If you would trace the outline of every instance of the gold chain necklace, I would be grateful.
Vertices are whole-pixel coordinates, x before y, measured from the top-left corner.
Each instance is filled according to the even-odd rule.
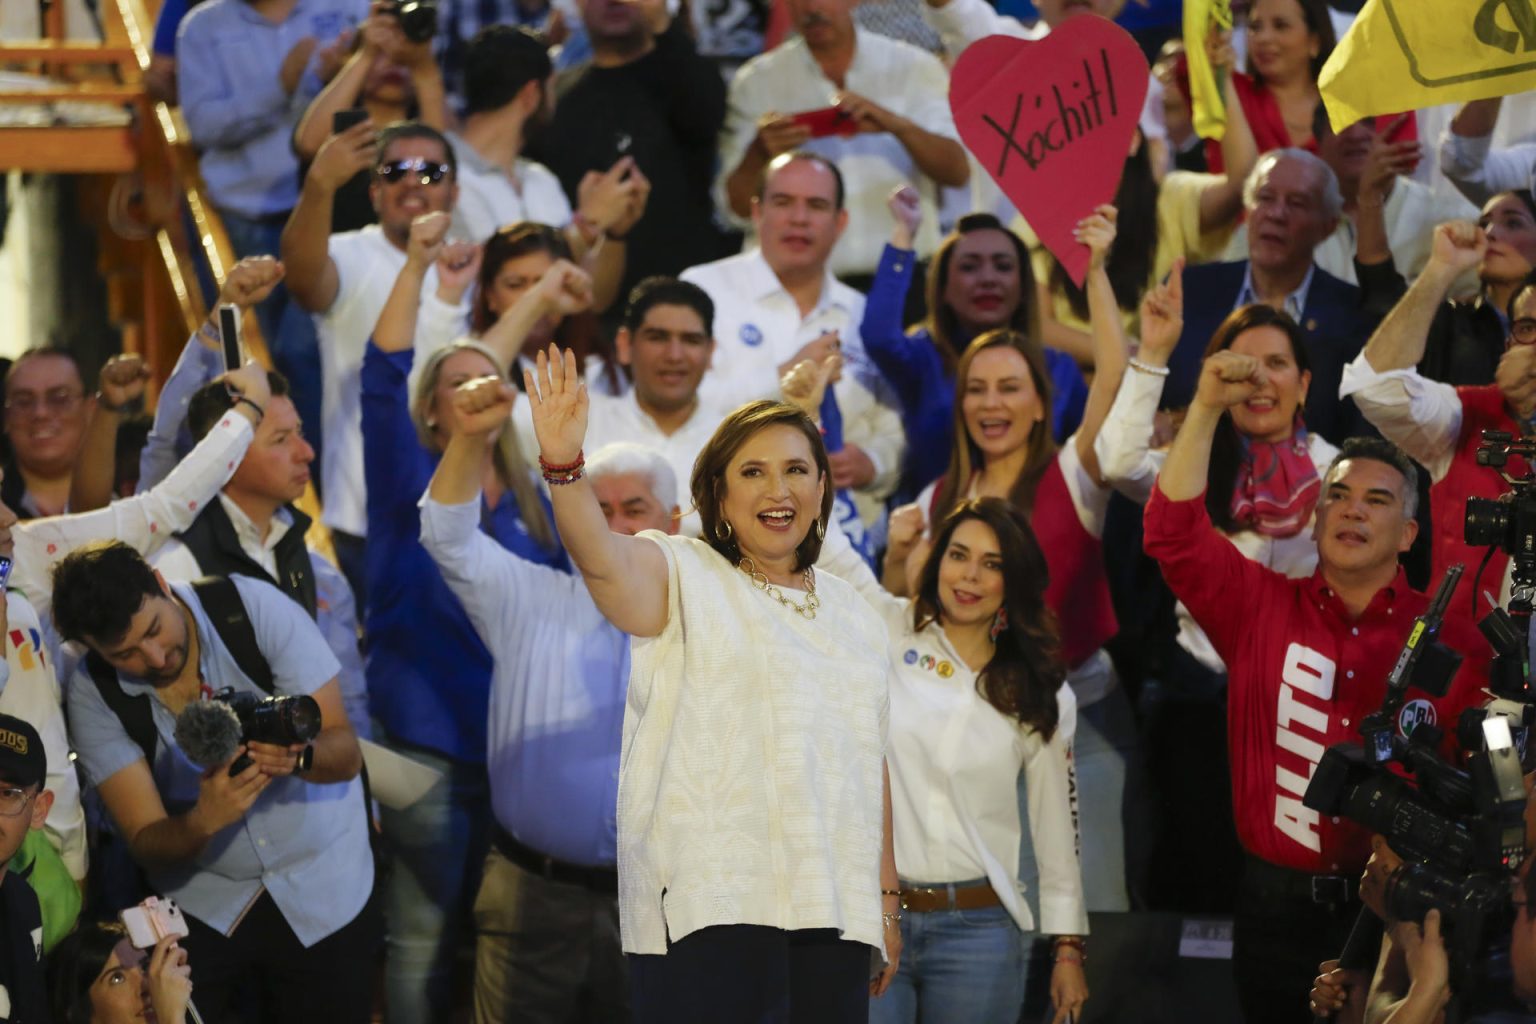
[[[786,597],[778,587],[770,583],[764,573],[760,571],[749,557],[743,556],[738,564],[738,568],[743,572],[756,587],[799,615],[809,620],[815,620],[816,610],[820,604],[815,592],[815,580],[813,572],[808,568],[804,570],[802,578],[806,588],[806,599],[804,604],[797,603]]]

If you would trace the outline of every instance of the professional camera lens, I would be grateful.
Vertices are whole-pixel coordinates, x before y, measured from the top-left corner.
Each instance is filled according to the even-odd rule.
[[[243,725],[246,739],[283,746],[312,741],[321,729],[321,712],[316,700],[306,695],[276,696],[253,702],[245,707],[235,707]]]
[[[1466,503],[1464,526],[1464,539],[1467,544],[1477,546],[1503,545],[1509,533],[1511,522],[1511,506],[1507,502],[1475,497],[1468,497]]]
[[[396,12],[403,34],[413,43],[423,43],[432,39],[437,32],[438,12],[436,0],[408,0],[397,5]]]

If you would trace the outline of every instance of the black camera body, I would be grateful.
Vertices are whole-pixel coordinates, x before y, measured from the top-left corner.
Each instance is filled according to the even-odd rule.
[[[1427,722],[1401,733],[1397,720],[1410,686],[1436,696],[1444,696],[1461,660],[1438,642],[1439,628],[1464,567],[1450,567],[1426,612],[1418,618],[1387,681],[1382,707],[1361,722],[1362,743],[1331,746],[1318,764],[1303,799],[1304,806],[1332,816],[1342,816],[1384,836],[1406,864],[1389,880],[1384,897],[1392,919],[1421,922],[1431,908],[1440,913],[1457,1013],[1513,1007],[1508,945],[1515,912],[1510,900],[1511,881],[1525,854],[1522,756],[1536,711],[1528,702],[1525,636],[1505,610],[1497,607],[1478,625],[1495,650],[1490,703],[1463,711],[1455,731],[1467,767],[1448,762],[1438,753],[1444,732]],[[1468,505],[1467,538],[1497,536],[1500,546],[1530,524],[1536,546],[1536,501],[1525,509],[1523,490],[1512,500]],[[1359,954],[1353,937],[1346,958]]]
[[[321,730],[322,722],[321,710],[317,702],[308,695],[276,695],[263,698],[250,693],[227,688],[216,693],[213,698],[231,709],[240,722],[240,744],[256,742],[280,746],[311,743]],[[252,763],[248,755],[243,755],[231,765],[230,775],[238,774]]]
[[[385,12],[397,19],[403,33],[409,41],[419,44],[430,40],[436,35],[438,24],[438,0],[387,0]]]

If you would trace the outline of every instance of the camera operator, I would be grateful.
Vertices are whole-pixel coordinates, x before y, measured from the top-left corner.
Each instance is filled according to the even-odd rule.
[[[1409,588],[1397,558],[1415,539],[1416,470],[1398,448],[1377,439],[1349,438],[1323,478],[1313,534],[1318,546],[1318,568],[1309,579],[1289,579],[1244,557],[1213,527],[1204,501],[1213,435],[1223,412],[1268,388],[1268,371],[1256,358],[1227,350],[1206,359],[1188,415],[1168,456],[1146,511],[1145,548],[1229,667],[1228,723],[1237,832],[1247,855],[1235,917],[1233,969],[1247,1022],[1295,1020],[1320,960],[1342,948],[1355,914],[1353,877],[1369,855],[1368,832],[1340,817],[1325,817],[1301,803],[1308,779],[1329,745],[1356,740],[1360,721],[1382,703],[1385,679],[1427,598]],[[1463,671],[1445,699],[1412,701],[1414,714],[1447,723],[1479,698],[1472,672]]]
[[[214,620],[210,592],[179,583],[167,586],[138,553],[120,542],[106,540],[78,550],[61,561],[54,572],[54,618],[62,636],[91,648],[69,689],[70,733],[87,774],[152,886],[181,905],[190,929],[184,945],[199,968],[198,1003],[209,1024],[231,1018],[236,985],[253,981],[265,995],[260,1019],[367,1023],[370,1017],[373,966],[380,928],[372,901],[373,865],[358,774],[363,758],[343,706],[336,659],[301,605],[266,583],[236,575],[227,581],[234,594]],[[320,727],[311,747],[244,740],[223,763],[200,769],[177,739],[177,716],[226,687],[252,697],[307,695],[318,705]],[[229,769],[244,752],[251,762],[232,776]],[[259,667],[270,677],[268,688],[251,675]]]

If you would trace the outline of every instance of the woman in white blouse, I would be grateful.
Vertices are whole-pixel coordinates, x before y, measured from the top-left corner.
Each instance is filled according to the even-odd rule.
[[[883,765],[890,667],[883,622],[852,586],[814,567],[831,509],[830,467],[818,430],[802,411],[776,402],[753,402],[728,415],[697,459],[690,485],[704,539],[672,537],[650,530],[632,538],[611,532],[582,469],[588,398],[573,355],[552,350],[525,380],[559,531],[599,610],[634,639],[622,743],[617,820],[621,940],[631,965],[631,1000],[636,1022],[865,1021],[870,993],[884,991],[895,971],[900,947],[897,881],[890,831],[889,791]],[[871,979],[882,949],[889,962]]]
[[[904,960],[891,990],[873,1004],[871,1018],[876,1023],[1014,1024],[1020,1019],[1035,934],[1054,935],[1050,992],[1057,1022],[1079,1013],[1088,993],[1082,965],[1086,927],[1071,751],[1077,706],[1057,652],[1056,622],[1044,603],[1046,564],[1025,516],[1000,498],[963,501],[939,526],[912,600],[885,593],[858,555],[834,540],[820,563],[854,583],[886,620],[894,672],[891,691],[890,766],[896,860],[902,894]],[[1022,827],[1017,785],[1021,772],[1026,787],[1031,838],[1039,870],[1039,923],[1031,915],[1018,874]]]
[[[1020,880],[1021,810],[1016,788],[1023,774],[1031,837],[1039,872],[1040,930],[1055,936],[1050,992],[1057,1022],[1078,1013],[1088,994],[1083,968],[1086,923],[1072,754],[1077,702],[1067,682],[1055,617],[1046,605],[1048,565],[1026,516],[1006,500],[988,497],[962,501],[938,525],[909,599],[888,593],[839,530],[832,529],[817,565],[853,584],[885,619],[894,671],[891,686],[890,768],[896,865],[901,879],[903,960],[892,988],[871,1007],[875,1024],[1018,1022],[1036,926]],[[782,394],[814,418],[837,361],[836,355],[821,369],[803,361],[782,382]]]
[[[1089,909],[1112,912],[1129,910],[1123,825],[1126,766],[1136,743],[1129,705],[1104,646],[1118,631],[1100,544],[1110,491],[1101,478],[1093,444],[1113,400],[1126,357],[1119,314],[1105,266],[1115,235],[1116,210],[1104,205],[1078,224],[1077,237],[1091,252],[1086,283],[1091,308],[1096,371],[1079,429],[1058,448],[1050,432],[1050,379],[1038,338],[1003,328],[973,339],[957,365],[954,441],[947,474],[919,496],[915,510],[892,513],[886,582],[893,592],[908,593],[908,578],[927,557],[933,527],[966,499],[990,496],[1004,499],[1026,514],[1051,572],[1044,600],[1057,618],[1061,655],[1080,711],[1076,760],[1082,796],[1083,870]]]

